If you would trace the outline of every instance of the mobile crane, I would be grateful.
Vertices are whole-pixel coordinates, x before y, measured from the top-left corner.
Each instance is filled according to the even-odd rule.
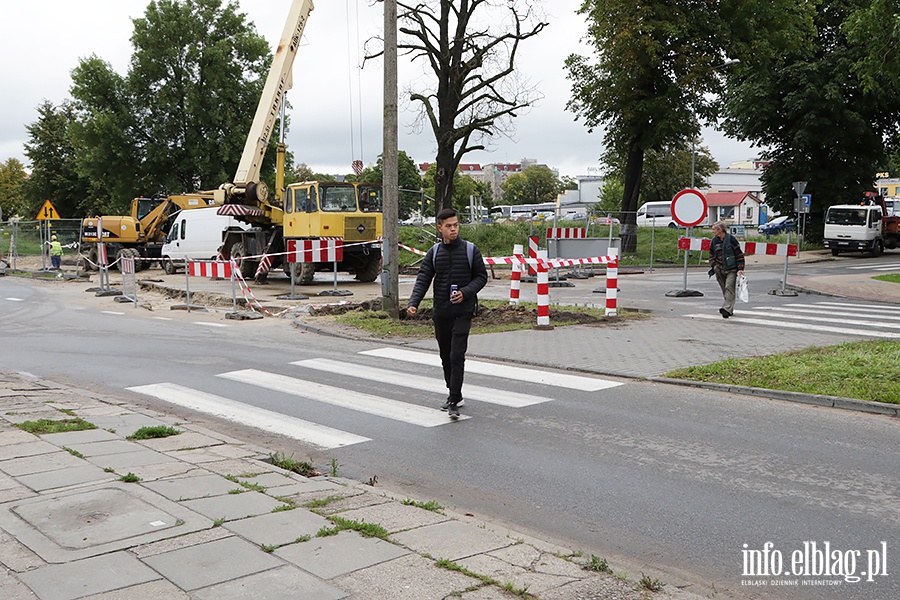
[[[282,265],[286,273],[293,273],[301,284],[310,284],[316,270],[332,269],[332,263],[289,263],[284,256],[287,240],[338,238],[344,241],[343,260],[336,265],[340,271],[352,272],[359,281],[374,281],[380,271],[382,222],[380,185],[343,182],[324,182],[312,181],[289,185],[280,198],[270,202],[267,185],[260,180],[260,168],[286,93],[292,86],[292,67],[306,23],[313,8],[313,0],[293,0],[283,32],[268,75],[234,180],[220,187],[217,202],[222,201],[218,214],[229,215],[252,226],[248,230],[229,229],[223,233],[222,256],[237,263],[244,278],[264,279],[268,269],[259,269],[261,255],[270,256],[272,269]]]

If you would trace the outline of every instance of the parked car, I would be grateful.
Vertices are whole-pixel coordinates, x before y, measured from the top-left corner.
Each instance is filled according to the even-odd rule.
[[[606,216],[597,216],[592,219],[592,223],[599,225],[611,225],[616,226],[620,225],[620,221],[618,218]]]
[[[574,221],[576,222],[581,221],[587,221],[587,214],[583,212],[577,212],[575,213],[571,213],[563,217],[563,220]]]
[[[794,231],[795,227],[795,220],[788,216],[780,216],[759,226],[757,231],[761,234],[765,235],[767,238],[772,235]]]

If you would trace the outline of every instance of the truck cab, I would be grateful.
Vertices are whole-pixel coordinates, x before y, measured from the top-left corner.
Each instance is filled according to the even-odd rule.
[[[825,218],[824,239],[823,246],[831,251],[832,255],[836,256],[843,251],[869,252],[873,256],[880,256],[886,244],[883,235],[883,214],[881,206],[873,204],[868,205],[834,205],[828,208]]]

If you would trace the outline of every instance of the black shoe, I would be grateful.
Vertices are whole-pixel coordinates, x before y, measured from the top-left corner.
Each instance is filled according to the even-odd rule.
[[[446,402],[440,406],[440,410],[444,411],[448,411],[449,407],[452,405],[449,399]],[[464,406],[465,404],[464,399],[462,399],[457,403],[455,404],[458,406]]]
[[[724,308],[720,308],[719,311],[723,318],[728,318],[734,314],[728,311],[728,310]]]
[[[454,403],[449,405],[448,412],[450,418],[455,420],[460,417],[460,412],[458,407],[459,405],[458,403]]]

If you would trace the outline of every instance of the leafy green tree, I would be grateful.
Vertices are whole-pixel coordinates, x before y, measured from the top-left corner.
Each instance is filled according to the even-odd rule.
[[[708,186],[707,178],[718,170],[719,166],[706,147],[699,146],[694,153],[690,147],[668,147],[647,152],[642,180],[641,202],[660,201],[667,201],[672,199],[676,193],[691,186],[692,162],[693,160],[694,188],[699,190]]]
[[[333,181],[337,180],[336,176],[330,174],[316,173],[305,163],[301,163],[288,169],[285,175],[286,184],[308,181]]]
[[[761,176],[768,204],[781,211],[792,211],[794,195],[792,181],[807,181],[806,193],[812,194],[810,239],[820,236],[824,209],[832,204],[856,200],[872,188],[875,170],[889,159],[885,141],[896,135],[900,108],[895,95],[883,86],[866,91],[854,71],[867,60],[868,48],[850,43],[845,36],[845,25],[856,10],[871,3],[867,0],[826,0],[815,4],[816,12],[812,15],[811,34],[779,57],[759,57],[745,48],[746,66],[735,80],[726,104],[726,129],[736,136],[768,149],[763,156],[771,161]]]
[[[410,92],[410,99],[421,106],[420,123],[430,127],[437,145],[436,166],[434,181],[437,207],[454,206],[457,196],[453,188],[461,158],[468,152],[485,149],[485,140],[494,134],[508,129],[517,112],[531,105],[537,93],[515,77],[515,61],[519,43],[537,35],[547,25],[538,19],[530,3],[516,0],[500,3],[489,0],[425,0],[418,2],[402,1],[398,2],[401,39],[398,47],[415,61],[422,61],[426,73],[433,76],[427,88]]]
[[[25,185],[28,176],[22,163],[17,158],[9,158],[5,163],[0,163],[0,206],[1,220],[7,220],[14,216],[34,216],[26,214],[27,201],[25,195]]]
[[[95,56],[82,61],[74,71],[72,92],[78,111],[79,168],[101,186],[101,191],[111,200],[138,192],[145,194],[157,192],[183,192],[214,188],[233,179],[271,60],[267,44],[232,2],[223,6],[222,0],[154,0],[148,5],[144,17],[135,19],[131,41],[135,50],[127,76],[115,75],[110,66]],[[274,139],[263,165],[265,178],[274,185]]]
[[[582,56],[572,54],[567,59],[568,78],[572,81],[572,96],[567,106],[590,128],[604,127],[604,141],[607,147],[624,160],[622,209],[625,217],[622,232],[624,252],[633,252],[636,247],[635,213],[637,209],[646,152],[664,148],[666,144],[681,144],[699,134],[699,123],[695,116],[708,117],[713,114],[712,105],[705,95],[720,92],[721,82],[713,74],[714,68],[726,59],[719,46],[721,21],[714,4],[701,2],[675,3],[665,0],[653,0],[636,4],[628,0],[586,0],[578,12],[588,17],[588,32],[586,39],[597,55],[595,64]]]
[[[843,25],[843,29],[850,43],[862,49],[863,53],[855,62],[853,69],[865,90],[886,89],[895,95],[900,94],[900,14],[896,0],[872,0],[868,2],[861,2],[849,15]]]
[[[401,219],[406,219],[420,209],[421,202],[422,178],[414,161],[408,156],[406,152],[401,150],[398,154],[398,181],[400,190],[399,199],[399,215]],[[361,172],[359,180],[363,182],[381,183],[383,179],[383,156],[379,155],[376,164],[368,167]]]
[[[551,169],[542,165],[533,165],[525,168],[521,173],[512,174],[501,184],[504,204],[536,204],[556,201],[561,188],[559,181]]]
[[[622,199],[624,191],[624,183],[620,174],[605,177],[600,194],[600,201],[593,206],[594,213],[603,216],[610,214],[616,216],[620,214],[621,210]]]
[[[575,190],[579,189],[578,181],[574,178],[570,176],[562,176],[560,179],[560,186],[561,190]]]
[[[29,137],[24,150],[32,165],[31,175],[25,183],[26,205],[22,207],[27,216],[36,213],[45,200],[51,200],[61,217],[70,218],[79,216],[88,204],[92,194],[89,180],[79,175],[76,152],[67,131],[76,116],[72,104],[65,102],[58,107],[45,100],[38,108],[38,120],[26,127]]]

